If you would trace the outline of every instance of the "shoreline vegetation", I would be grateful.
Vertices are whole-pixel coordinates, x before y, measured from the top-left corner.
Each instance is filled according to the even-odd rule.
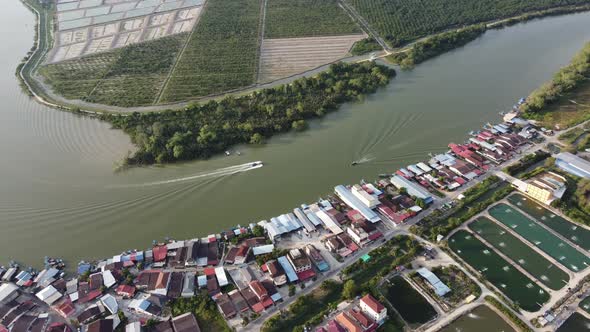
[[[424,39],[415,43],[407,49],[387,56],[386,59],[391,63],[399,65],[404,70],[412,69],[416,65],[457,48],[461,47],[476,39],[489,30],[496,29],[500,29],[535,19],[553,16],[582,12],[590,10],[590,4],[584,6],[564,7],[554,8],[526,14],[495,22],[489,24],[481,23],[454,30],[443,32]]]
[[[401,69],[410,69],[418,64],[454,49],[465,45],[482,35],[487,30],[485,25],[480,24],[478,25],[455,31],[451,31],[436,35],[425,40],[416,43],[406,52],[395,53],[386,57],[389,62],[400,65]]]
[[[586,104],[589,100],[577,100],[572,99],[572,93],[578,92],[577,90],[581,88],[585,90],[590,89],[588,83],[590,72],[590,42],[587,42],[581,50],[576,53],[568,65],[562,68],[555,74],[551,80],[545,83],[530,94],[520,108],[525,118],[547,124],[557,125],[561,130],[580,123],[590,118],[590,106]],[[582,112],[577,112],[573,114],[566,109],[565,105],[569,103],[577,104]],[[568,113],[567,122],[562,125],[555,122],[561,119],[560,112]]]
[[[350,64],[340,63],[331,65],[328,70],[310,78],[300,78],[289,84],[261,90],[245,96],[237,97],[229,96],[219,101],[211,101],[202,105],[192,105],[183,110],[154,113],[134,113],[129,116],[106,114],[99,116],[104,120],[112,123],[115,128],[121,129],[131,136],[132,141],[137,147],[137,152],[125,159],[124,165],[140,165],[188,160],[209,157],[216,153],[222,152],[230,146],[241,143],[262,144],[265,139],[275,134],[292,130],[300,131],[307,127],[306,120],[321,117],[327,113],[335,111],[344,103],[362,99],[364,95],[376,92],[378,88],[386,86],[396,73],[392,68],[371,62]]]

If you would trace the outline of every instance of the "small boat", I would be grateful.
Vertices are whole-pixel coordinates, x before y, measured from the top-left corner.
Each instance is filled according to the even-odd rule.
[[[359,164],[358,163],[357,161],[353,161],[351,164],[351,166],[355,166]]]
[[[391,174],[387,174],[383,173],[385,174],[379,174],[378,176],[381,178],[387,178],[391,176]]]
[[[255,161],[257,162],[253,162],[251,165],[251,167],[255,168],[259,168],[263,166],[264,165],[262,161]]]
[[[237,151],[236,153],[239,157],[241,154],[241,152]]]
[[[231,154],[229,151],[225,151],[225,155],[228,156],[232,155]]]

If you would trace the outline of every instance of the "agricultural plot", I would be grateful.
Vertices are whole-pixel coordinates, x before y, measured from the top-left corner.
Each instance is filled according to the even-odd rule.
[[[54,63],[99,52],[103,52],[113,49],[191,31],[199,17],[204,0],[133,0],[129,1],[95,0],[78,0],[57,4],[56,42],[47,59],[47,63]]]
[[[48,84],[50,84],[54,92],[68,99],[85,99],[96,86],[101,79],[107,74],[110,68],[119,55],[117,51],[107,53],[89,56],[56,64],[45,66],[40,69],[40,73]]]
[[[339,6],[337,0],[267,0],[267,4],[265,22],[265,38],[283,38],[327,36],[339,35],[360,34],[362,31],[346,12]]]
[[[260,62],[260,69],[259,82],[267,82],[286,77],[316,68],[329,63],[334,62],[346,56],[355,42],[364,38],[364,35],[350,35],[346,36],[317,37],[301,38],[269,39],[263,41]]]
[[[356,9],[373,27],[384,39],[394,46],[398,46],[429,34],[440,32],[448,28],[488,21],[515,16],[527,12],[545,9],[558,6],[581,4],[588,3],[584,0],[442,0],[344,0],[353,5]]]
[[[161,89],[176,59],[177,55],[187,38],[186,33],[130,46],[119,50],[48,65],[40,69],[47,83],[51,85],[55,92],[60,94],[69,99],[79,99],[91,102],[124,107],[153,104]]]
[[[581,226],[576,225],[546,209],[532,200],[520,195],[516,194],[507,198],[513,204],[539,222],[550,228],[557,233],[568,239],[573,243],[578,245],[586,250],[590,251],[590,230]]]
[[[509,298],[513,301],[518,303],[522,309],[531,312],[539,310],[545,302],[549,301],[549,294],[541,288],[526,276],[514,268],[505,260],[467,231],[461,230],[454,234],[449,240],[449,245],[450,249],[463,259],[467,263],[477,270],[488,280],[505,294]]]
[[[515,263],[519,265],[547,287],[556,290],[563,288],[569,280],[569,276],[557,266],[556,266],[511,234],[487,218],[482,217],[469,224],[469,228],[476,233],[502,253],[508,257]]]
[[[172,102],[189,99],[193,97],[210,95],[250,85],[255,82],[257,73],[261,3],[260,0],[209,0],[203,14],[173,72],[171,77],[162,94],[161,102]]]
[[[562,240],[515,209],[511,206],[504,204],[498,204],[489,209],[490,215],[503,224],[508,227],[528,241],[559,262],[567,268],[574,272],[579,272],[587,268],[590,263],[590,259]]]

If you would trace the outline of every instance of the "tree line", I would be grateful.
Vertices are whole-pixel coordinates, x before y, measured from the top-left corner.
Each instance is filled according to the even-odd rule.
[[[387,59],[394,63],[399,64],[404,69],[411,69],[416,65],[441,54],[464,45],[482,35],[486,30],[486,26],[482,24],[473,26],[463,29],[454,31],[446,32],[416,43],[406,52],[402,52],[390,55]]]
[[[330,66],[328,70],[313,77],[298,79],[289,84],[261,90],[242,97],[228,96],[219,101],[210,101],[202,105],[194,104],[182,110],[146,113],[134,113],[128,116],[109,114],[101,115],[102,119],[111,122],[115,128],[122,129],[131,136],[132,141],[137,147],[137,151],[124,161],[130,165],[163,163],[209,157],[224,150],[233,145],[243,143],[259,144],[274,134],[293,130],[303,130],[306,126],[305,120],[321,117],[327,113],[337,110],[341,104],[360,99],[364,95],[376,92],[378,88],[386,85],[396,75],[393,69],[371,62],[352,64],[338,63]]]
[[[520,110],[524,112],[525,116],[534,117],[534,114],[542,110],[547,106],[560,100],[561,96],[565,93],[572,91],[584,82],[587,81],[587,77],[590,73],[590,42],[588,42],[572,59],[568,65],[562,68],[555,74],[551,80],[535,90],[528,96],[525,103],[520,106]]]

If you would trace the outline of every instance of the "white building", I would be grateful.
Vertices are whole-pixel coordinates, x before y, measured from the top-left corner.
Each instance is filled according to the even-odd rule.
[[[358,199],[366,206],[371,209],[376,207],[379,203],[379,202],[378,198],[370,194],[366,191],[359,185],[354,185],[351,191],[354,196]]]
[[[56,288],[52,286],[48,286],[36,294],[36,297],[43,301],[49,305],[53,304],[55,302],[60,298],[62,297],[62,294],[58,292]]]
[[[118,303],[116,299],[111,295],[110,294],[106,294],[100,298],[100,300],[104,307],[112,314],[116,314],[118,311]]]
[[[381,221],[380,217],[372,210],[364,204],[354,195],[345,186],[339,185],[334,188],[335,192],[345,204],[354,209],[358,211],[370,222],[375,223]]]
[[[359,304],[362,312],[368,315],[372,319],[380,324],[386,319],[387,315],[387,309],[372,296],[368,294],[361,299]]]
[[[107,289],[111,287],[116,284],[116,281],[111,271],[110,270],[106,270],[102,272],[103,279],[103,283],[104,285]]]
[[[18,287],[12,283],[6,283],[1,285],[0,286],[0,304],[8,303],[18,297]]]
[[[215,274],[220,287],[221,287],[225,286],[229,284],[225,271],[223,267],[216,267],[215,270]]]

